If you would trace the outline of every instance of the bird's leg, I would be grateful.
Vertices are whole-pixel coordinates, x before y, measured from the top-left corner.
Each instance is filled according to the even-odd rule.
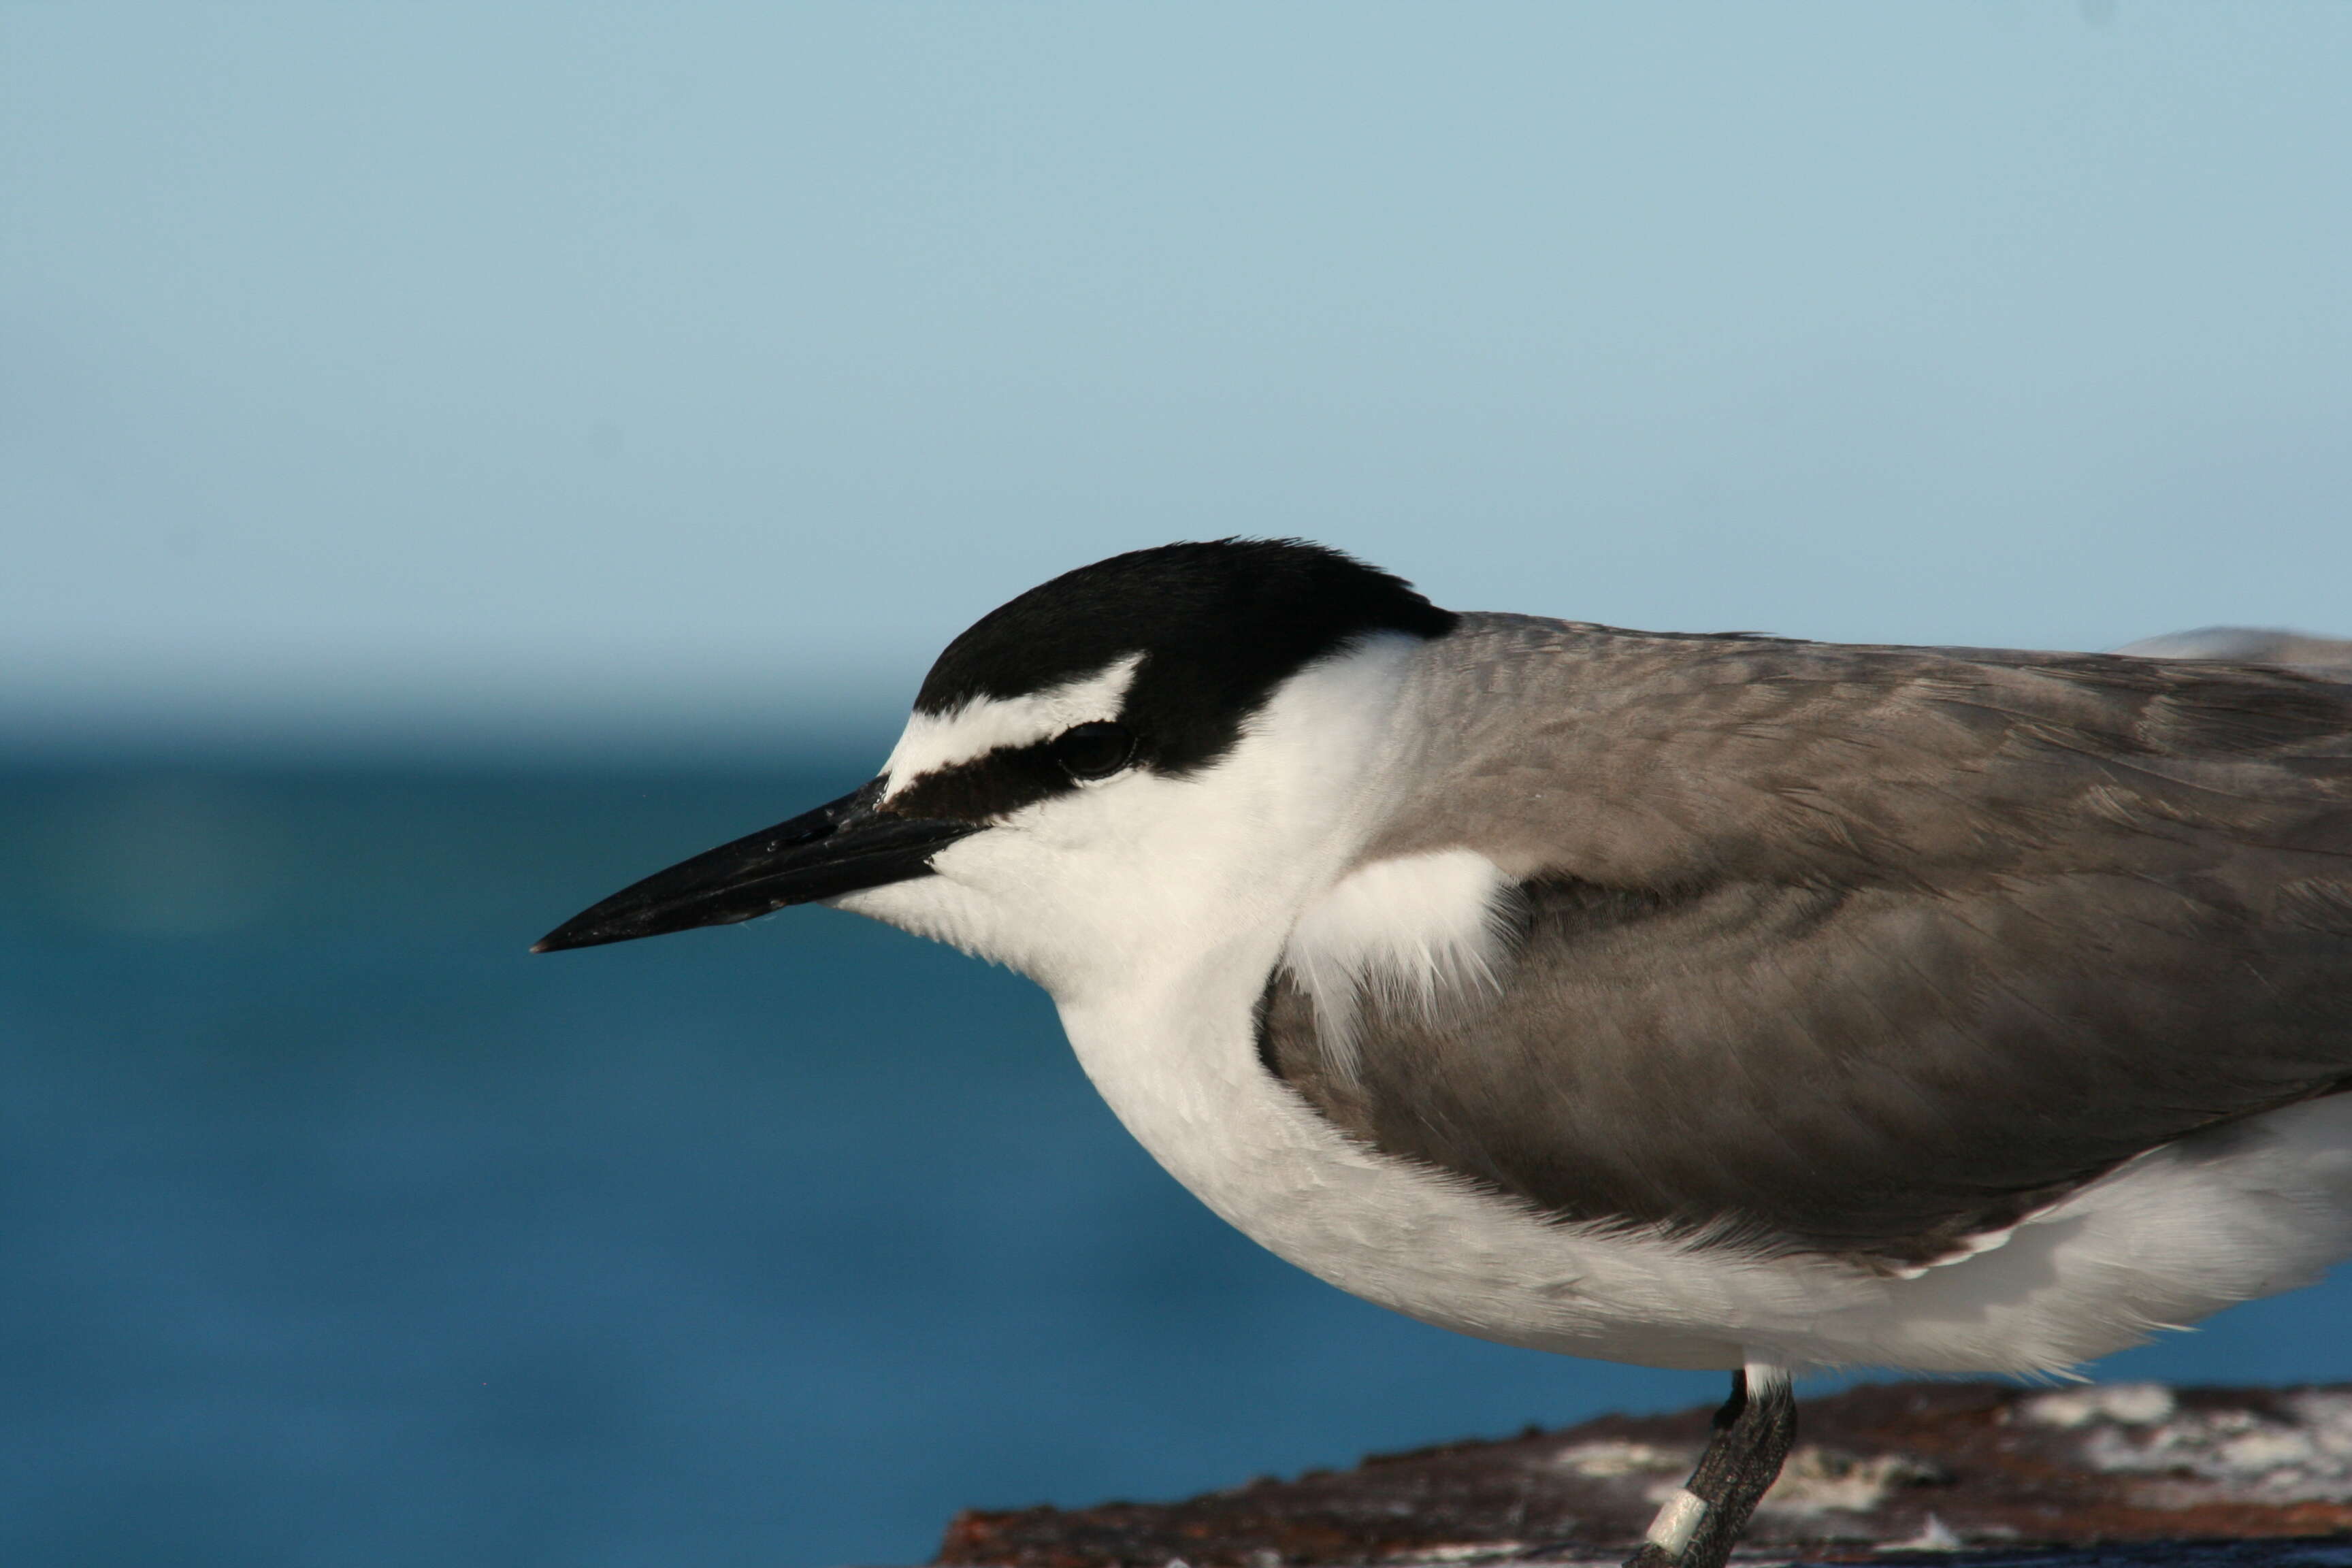
[[[1627,1561],[1626,1568],[1720,1568],[1747,1525],[1755,1506],[1778,1476],[1796,1436],[1796,1410],[1787,1370],[1776,1364],[1752,1361],[1734,1376],[1731,1396],[1713,1418],[1714,1435],[1687,1482],[1664,1503],[1650,1527],[1643,1545]]]

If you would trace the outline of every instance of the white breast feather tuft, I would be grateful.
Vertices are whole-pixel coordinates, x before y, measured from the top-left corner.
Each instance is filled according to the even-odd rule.
[[[1509,941],[1505,919],[1512,879],[1476,851],[1458,848],[1375,862],[1350,873],[1302,913],[1286,946],[1283,963],[1312,1000],[1324,1056],[1341,1079],[1353,1082],[1360,1064],[1360,1019],[1368,998],[1416,1008],[1432,1019],[1450,1002],[1498,994]]]

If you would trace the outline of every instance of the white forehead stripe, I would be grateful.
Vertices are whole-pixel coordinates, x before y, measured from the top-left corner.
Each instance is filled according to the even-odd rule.
[[[882,770],[889,781],[883,798],[894,796],[920,776],[977,758],[1001,748],[1024,746],[1055,737],[1075,725],[1115,719],[1145,655],[1139,651],[1127,655],[1097,672],[1040,691],[1010,698],[974,698],[945,715],[914,713]]]

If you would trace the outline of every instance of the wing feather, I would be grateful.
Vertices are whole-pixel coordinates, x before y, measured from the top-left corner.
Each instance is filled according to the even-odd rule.
[[[1267,1063],[1345,1129],[1383,1149],[1468,1175],[1566,1218],[1638,1225],[1911,1266],[1956,1253],[2144,1151],[2352,1084],[2352,687],[2281,670],[2090,656],[1839,647],[1748,637],[1659,637],[1505,616],[1473,616],[1440,646],[1419,790],[1367,858],[1469,847],[1517,878],[1516,953],[1501,991],[1436,1018],[1401,1008],[1360,1018],[1355,1079],[1324,1070],[1308,1001],[1277,977],[1263,1011]]]

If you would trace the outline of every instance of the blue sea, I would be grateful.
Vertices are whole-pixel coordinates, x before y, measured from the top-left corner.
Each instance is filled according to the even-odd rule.
[[[792,764],[655,768],[581,761],[307,763],[235,755],[15,753],[0,774],[0,1563],[97,1568],[819,1564],[919,1563],[956,1508],[1172,1496],[1441,1439],[1719,1398],[1718,1379],[1549,1358],[1458,1339],[1359,1303],[1289,1268],[1214,1221],[1127,1140],[1075,1067],[1045,997],[1024,980],[848,916],[818,910],[619,947],[531,958],[529,942],[583,906],[655,868],[842,793],[875,759],[813,734]],[[2341,1280],[2108,1363],[2111,1375],[2239,1381],[2352,1375],[2351,1300]]]

